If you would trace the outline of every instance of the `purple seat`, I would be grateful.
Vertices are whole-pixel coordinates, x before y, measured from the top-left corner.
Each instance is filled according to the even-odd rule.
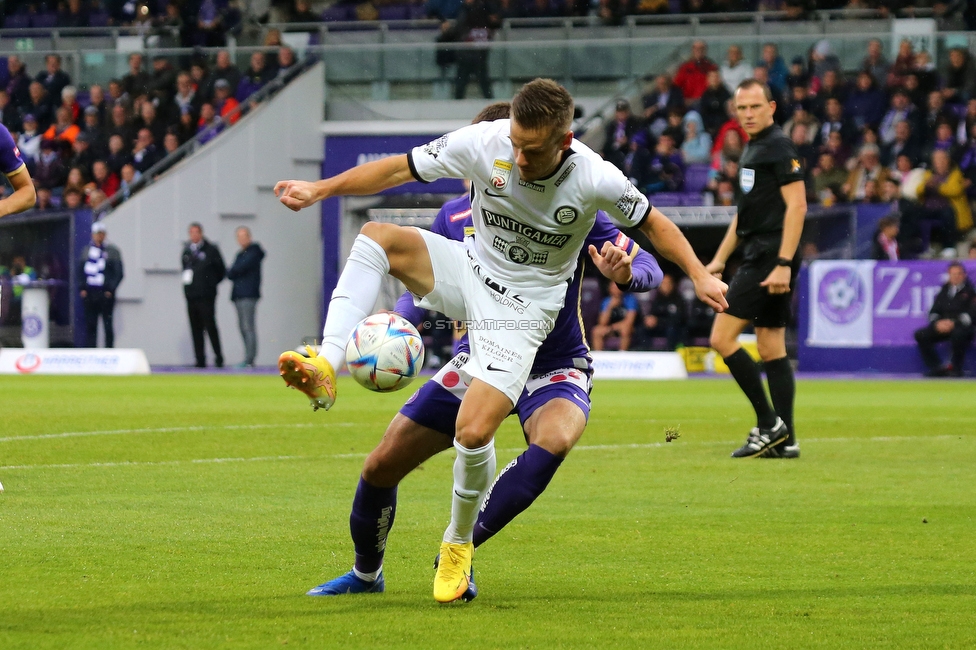
[[[104,27],[108,25],[110,17],[108,13],[93,13],[89,15],[89,27]]]
[[[681,194],[676,192],[662,192],[651,195],[649,198],[652,205],[656,207],[677,207],[681,205]]]
[[[685,191],[680,194],[680,206],[696,207],[704,205],[703,197],[701,192],[691,192]]]
[[[32,17],[31,24],[33,28],[52,29],[57,26],[57,14],[53,13],[47,13],[43,14],[37,14]]]
[[[384,21],[407,20],[409,16],[409,7],[404,5],[392,5],[388,6],[382,6],[378,8],[378,17],[380,21]]]
[[[689,164],[685,171],[684,188],[685,192],[700,192],[704,190],[707,184],[710,171],[710,166],[706,164]]]
[[[408,15],[410,19],[417,20],[425,19],[427,16],[426,7],[422,4],[415,5],[411,5],[408,11]]]
[[[26,14],[15,14],[13,15],[8,15],[5,20],[4,27],[8,29],[24,29],[30,27],[30,15]]]
[[[332,5],[325,10],[321,16],[322,20],[326,22],[339,22],[355,20],[355,8],[351,5]]]

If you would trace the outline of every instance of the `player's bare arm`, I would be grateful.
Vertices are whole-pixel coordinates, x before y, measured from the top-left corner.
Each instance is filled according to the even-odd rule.
[[[33,207],[36,202],[36,194],[34,186],[29,173],[24,166],[20,170],[8,177],[14,191],[11,195],[0,201],[0,217],[25,211]]]
[[[721,279],[724,270],[728,259],[738,245],[737,224],[737,216],[734,216],[722,241],[711,262],[706,266],[706,270],[715,277]]]
[[[727,284],[714,277],[698,259],[691,246],[678,227],[656,208],[652,208],[640,229],[650,240],[656,250],[678,265],[693,282],[698,298],[718,312],[723,312],[728,306],[725,296],[728,289]]]
[[[275,194],[284,205],[294,211],[308,207],[319,201],[336,196],[361,196],[375,194],[387,189],[415,180],[410,170],[406,154],[373,161],[352,168],[333,177],[314,182],[295,180],[287,180],[276,183],[274,190]]]
[[[599,251],[591,244],[587,250],[593,263],[604,276],[618,284],[625,285],[629,284],[633,279],[632,266],[632,257],[623,249],[607,241]]]
[[[786,207],[784,219],[782,240],[778,255],[781,259],[792,260],[796,252],[802,232],[807,207],[806,202],[806,188],[801,180],[782,186],[781,191]],[[790,286],[792,271],[791,266],[777,266],[760,285],[767,288],[770,294],[781,294],[790,292]]]

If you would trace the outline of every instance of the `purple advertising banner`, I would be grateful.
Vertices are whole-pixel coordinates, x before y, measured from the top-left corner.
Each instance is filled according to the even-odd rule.
[[[409,152],[414,147],[425,144],[444,134],[438,133],[427,135],[366,135],[344,136],[330,135],[326,138],[323,177],[330,177],[366,162]],[[454,179],[442,179],[428,184],[410,183],[387,190],[383,194],[426,193],[463,193],[465,189],[462,181]]]
[[[799,309],[798,353],[801,371],[919,373],[925,369],[913,333],[929,323],[928,315],[936,296],[947,279],[949,261],[878,262],[867,260],[822,260],[802,269],[798,283]],[[976,260],[963,260],[969,278],[976,280]],[[976,374],[976,352],[967,357],[966,368]]]
[[[935,298],[947,278],[948,262],[940,261],[915,261],[911,262],[880,262],[875,265],[873,275],[873,346],[888,346],[915,345],[914,332],[929,322],[928,315]],[[967,260],[963,262],[970,278],[976,278],[976,260]]]

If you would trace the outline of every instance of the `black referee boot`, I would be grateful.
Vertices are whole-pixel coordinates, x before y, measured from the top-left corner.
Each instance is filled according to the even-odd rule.
[[[732,453],[732,458],[747,458],[760,456],[785,442],[789,435],[789,431],[782,419],[777,418],[773,427],[768,429],[756,427],[752,429],[744,445]]]

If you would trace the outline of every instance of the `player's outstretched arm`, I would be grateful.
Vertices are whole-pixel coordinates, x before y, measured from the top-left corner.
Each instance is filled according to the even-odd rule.
[[[723,312],[728,306],[725,295],[729,287],[710,273],[700,261],[687,240],[675,224],[656,208],[651,208],[650,213],[640,228],[659,252],[678,265],[694,283],[697,297],[718,312]]]
[[[399,155],[369,162],[352,168],[333,177],[314,182],[291,180],[278,181],[273,190],[283,205],[294,211],[310,206],[319,201],[336,196],[353,196],[371,195],[396,186],[415,180],[410,170],[406,155]]]
[[[18,171],[7,178],[15,190],[11,195],[0,201],[0,218],[7,215],[19,213],[34,207],[36,200],[36,194],[34,186],[29,173],[24,166]]]

